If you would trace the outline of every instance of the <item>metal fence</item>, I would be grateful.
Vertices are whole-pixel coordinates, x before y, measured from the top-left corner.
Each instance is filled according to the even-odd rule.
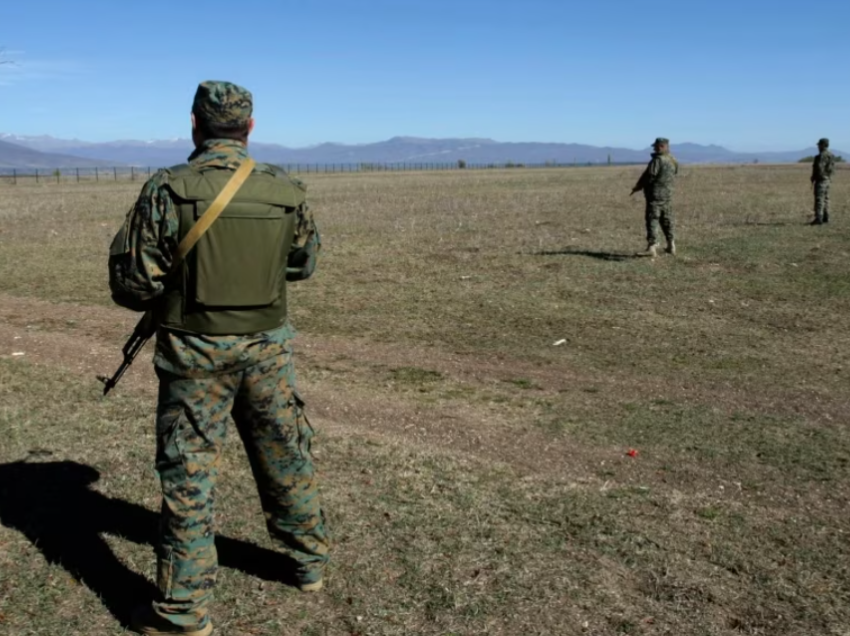
[[[401,172],[478,170],[512,169],[517,168],[560,168],[595,166],[635,165],[628,163],[605,163],[579,162],[567,163],[550,162],[527,164],[510,162],[485,164],[452,162],[454,163],[311,163],[277,164],[291,174]],[[40,169],[36,168],[0,168],[0,184],[38,184],[91,182],[145,181],[158,169],[150,167],[119,167],[69,168]]]

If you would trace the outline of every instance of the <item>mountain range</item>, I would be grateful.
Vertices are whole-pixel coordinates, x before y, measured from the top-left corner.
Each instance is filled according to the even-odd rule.
[[[65,154],[38,151],[25,146],[5,141],[0,136],[0,168],[42,168],[47,169],[60,168],[92,168],[104,165],[104,162]]]
[[[280,164],[441,163],[455,163],[461,159],[470,164],[502,164],[506,163],[541,164],[548,162],[563,164],[605,163],[609,160],[615,163],[642,163],[648,160],[650,147],[639,150],[565,143],[515,142],[510,143],[481,138],[435,139],[411,137],[394,137],[386,141],[354,145],[328,143],[302,148],[291,148],[276,144],[251,141],[251,154],[257,161]],[[56,168],[130,166],[153,167],[169,166],[184,162],[194,148],[190,139],[182,139],[145,141],[127,140],[94,143],[73,139],[60,139],[49,136],[22,136],[0,133],[0,167],[31,168]],[[789,163],[817,153],[816,147],[793,151],[752,153],[732,151],[720,146],[683,143],[673,145],[672,152],[683,163]],[[836,154],[848,157],[847,153],[835,150]]]

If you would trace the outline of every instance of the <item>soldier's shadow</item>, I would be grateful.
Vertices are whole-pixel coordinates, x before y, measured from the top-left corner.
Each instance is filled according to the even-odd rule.
[[[598,251],[574,248],[564,248],[558,250],[538,251],[533,254],[537,256],[560,256],[565,255],[582,256],[600,260],[618,262],[641,258],[642,255],[634,253],[622,253]]]
[[[124,565],[114,554],[101,536],[105,534],[121,537],[138,544],[153,544],[159,515],[135,504],[105,496],[88,487],[99,479],[100,473],[90,466],[70,461],[40,463],[16,462],[0,465],[0,523],[25,535],[50,563],[60,565],[101,599],[104,605],[124,627],[128,627],[131,614],[136,605],[154,598],[155,588],[148,579]],[[243,541],[225,537],[216,537],[220,564],[266,580],[294,585],[294,562],[283,554]]]

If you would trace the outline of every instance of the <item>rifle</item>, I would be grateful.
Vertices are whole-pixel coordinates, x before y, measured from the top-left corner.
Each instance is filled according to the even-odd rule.
[[[629,196],[633,196],[637,192],[644,190],[646,184],[644,182],[646,178],[647,172],[645,171],[641,176],[637,183],[633,188]]]
[[[96,378],[104,384],[104,388],[103,395],[106,396],[112,388],[116,386],[118,382],[147,342],[154,334],[156,330],[156,322],[152,311],[146,311],[134,329],[133,333],[122,348],[123,360],[119,367],[111,377],[107,377],[99,374]]]

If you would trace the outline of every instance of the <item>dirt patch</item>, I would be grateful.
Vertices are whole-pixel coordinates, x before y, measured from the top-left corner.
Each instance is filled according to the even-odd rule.
[[[577,406],[597,400],[596,395],[605,394],[621,401],[656,399],[718,405],[728,411],[768,410],[819,419],[829,422],[847,418],[850,414],[850,402],[842,394],[831,395],[802,380],[798,390],[763,387],[755,394],[747,384],[729,381],[690,382],[686,379],[660,376],[657,371],[646,377],[636,377],[632,369],[622,374],[579,368],[568,361],[542,364],[497,355],[463,354],[415,344],[390,344],[339,336],[317,336],[300,332],[295,344],[298,366],[305,370],[312,366],[332,369],[345,367],[361,375],[361,380],[369,382],[363,374],[378,367],[389,369],[413,367],[427,370],[479,388],[503,387],[506,382],[534,388],[539,396],[567,393]],[[58,303],[0,293],[0,325],[11,335],[49,342],[55,351],[50,358],[70,369],[80,368],[81,360],[75,358],[78,348],[91,348],[84,358],[105,356],[107,365],[97,371],[104,374],[120,362],[120,343],[129,336],[139,316],[121,309],[62,302]],[[501,418],[488,416],[488,426],[498,424]],[[62,353],[69,346],[65,340],[70,340],[74,352]],[[456,416],[445,415],[442,419],[449,420]],[[508,422],[515,430],[517,422]],[[815,342],[811,346],[828,346]],[[373,383],[371,389],[380,388]]]
[[[318,426],[334,434],[344,434],[349,431],[362,435],[379,437],[387,443],[428,447],[451,453],[465,453],[514,466],[526,471],[555,473],[562,477],[586,475],[589,455],[583,452],[584,461],[577,464],[575,444],[552,438],[523,423],[501,416],[491,408],[481,409],[462,404],[411,404],[376,385],[369,389],[368,385],[344,390],[337,384],[304,378],[300,382]],[[98,386],[96,375],[110,375],[121,362],[120,347],[115,344],[133,329],[137,316],[124,311],[95,308],[68,303],[55,303],[4,295],[0,299],[0,356],[19,357],[33,364],[60,367],[91,379],[93,388]],[[425,349],[398,351],[390,347],[336,339],[317,340],[303,335],[299,340],[296,367],[315,363],[328,364],[342,358],[392,366],[416,360],[418,364],[438,367],[442,372],[472,377],[481,382],[499,381],[494,373],[508,374],[509,365],[497,363],[478,366],[457,356],[438,357]],[[155,400],[157,382],[151,362],[153,343],[148,344],[115,391],[143,392]],[[535,448],[533,455],[517,450]],[[550,375],[538,374],[540,379],[552,380]]]

